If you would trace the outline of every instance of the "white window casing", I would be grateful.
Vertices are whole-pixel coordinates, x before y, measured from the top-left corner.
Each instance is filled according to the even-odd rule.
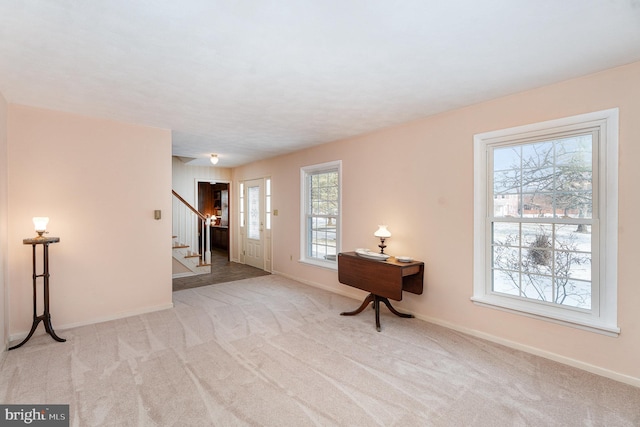
[[[617,336],[620,331],[617,325],[617,238],[618,216],[618,108],[474,135],[474,281],[472,301],[476,304],[609,335]],[[591,142],[591,170],[584,173],[586,184],[574,192],[560,191],[563,166],[555,157],[556,147],[567,141],[582,137]],[[528,190],[524,175],[535,176],[531,164],[523,162],[525,149],[530,153],[544,146],[554,155],[547,168],[550,183],[548,192]],[[590,250],[561,247],[556,243],[556,230],[576,225],[590,228]],[[583,307],[577,302],[570,304],[560,303],[552,297],[561,278],[579,284],[587,295]],[[560,200],[574,193],[588,195],[591,210],[585,215],[563,215]],[[564,269],[562,277],[555,275],[560,268],[562,256],[574,256],[578,263],[591,265],[587,278],[572,280]],[[547,230],[549,240],[544,246],[539,242],[526,244],[524,230],[532,227]],[[548,281],[549,294],[526,294],[524,283],[533,283],[533,277]],[[513,149],[513,159],[520,159],[520,167],[500,171],[501,154]],[[517,230],[509,243],[496,242],[497,230]],[[520,187],[512,191],[506,190],[498,178],[504,177],[520,183]],[[525,195],[531,200],[553,200],[552,205],[524,204]],[[511,263],[498,264],[499,252],[511,255]],[[549,259],[532,268],[531,255],[545,257]],[[513,293],[501,284],[510,282],[500,277],[508,277],[516,284]]]

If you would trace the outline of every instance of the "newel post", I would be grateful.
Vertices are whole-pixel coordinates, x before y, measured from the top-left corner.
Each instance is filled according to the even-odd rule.
[[[206,228],[206,244],[204,253],[205,257],[204,262],[206,264],[211,264],[211,253],[210,234],[211,216],[207,213],[205,222]]]

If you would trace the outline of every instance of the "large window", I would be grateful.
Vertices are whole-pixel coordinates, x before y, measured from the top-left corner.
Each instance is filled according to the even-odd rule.
[[[339,250],[340,232],[341,162],[338,161],[301,168],[301,261],[332,268],[337,268],[336,256]]]
[[[474,298],[475,302],[613,334],[618,333],[616,314],[617,178],[617,110],[608,110],[560,120],[488,133],[475,136],[475,259]]]

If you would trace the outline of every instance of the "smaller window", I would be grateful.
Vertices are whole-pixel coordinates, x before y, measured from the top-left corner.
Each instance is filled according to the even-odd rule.
[[[337,161],[323,164],[305,167],[301,168],[301,261],[330,268],[337,268],[336,256],[340,249],[341,199],[341,162]]]

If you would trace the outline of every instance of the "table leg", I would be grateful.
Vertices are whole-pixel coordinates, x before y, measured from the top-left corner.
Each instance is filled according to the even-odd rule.
[[[413,314],[402,313],[396,310],[391,304],[388,298],[379,296],[374,294],[370,293],[364,300],[360,306],[356,310],[349,312],[343,312],[339,314],[346,316],[351,316],[356,315],[360,313],[372,302],[372,309],[374,309],[375,313],[376,328],[379,333],[381,331],[380,318],[380,302],[384,303],[391,312],[396,315],[403,318],[414,318]]]
[[[393,307],[392,306],[388,299],[384,297],[377,297],[383,302],[384,302],[388,309],[394,314],[400,317],[407,318],[414,318],[414,315],[399,312]]]
[[[376,295],[374,297],[375,321],[376,321],[376,328],[379,333],[381,331],[380,320],[380,297]]]
[[[349,312],[344,312],[340,313],[341,315],[346,316],[351,316],[356,315],[360,313],[366,308],[368,304],[374,301],[374,296],[373,294],[369,294],[365,299],[361,305],[356,310]]]

